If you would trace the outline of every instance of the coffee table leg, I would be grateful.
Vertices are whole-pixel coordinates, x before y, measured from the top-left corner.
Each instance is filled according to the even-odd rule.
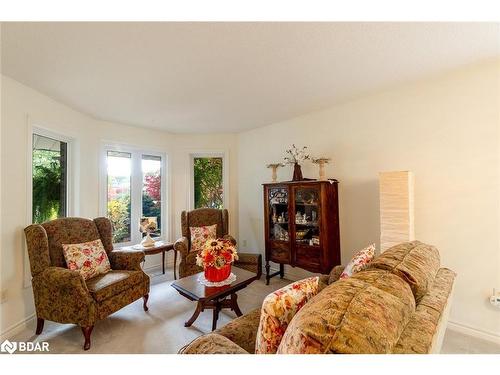
[[[199,301],[198,300],[196,309],[191,317],[184,325],[185,327],[189,327],[192,325],[199,315],[203,308],[203,306],[202,302]]]
[[[243,315],[238,305],[237,300],[237,295],[238,294],[235,293],[231,294],[231,308],[236,314],[239,317]]]
[[[218,300],[217,302],[216,300],[213,312],[213,318],[212,327],[212,331],[214,331],[216,329],[218,317],[219,317],[219,313],[221,309],[221,304]]]

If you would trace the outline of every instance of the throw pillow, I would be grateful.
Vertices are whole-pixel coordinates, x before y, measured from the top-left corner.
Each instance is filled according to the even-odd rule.
[[[255,354],[272,354],[276,353],[282,338],[290,322],[294,316],[307,302],[311,298],[319,292],[319,277],[310,277],[290,284],[270,294],[264,299],[261,310],[261,315],[256,340]]]
[[[346,266],[344,270],[341,274],[339,278],[340,279],[348,278],[356,273],[361,271],[366,268],[369,262],[374,258],[375,254],[375,244],[372,244],[367,247],[357,252],[354,256]]]
[[[97,240],[78,244],[63,244],[63,253],[68,269],[73,270],[78,270],[86,280],[101,274],[107,273],[111,269],[109,260],[103,245],[100,239]]]
[[[202,250],[207,240],[216,238],[217,234],[216,232],[217,224],[213,224],[215,225],[208,226],[194,227],[190,227],[191,241],[191,251],[198,252]]]

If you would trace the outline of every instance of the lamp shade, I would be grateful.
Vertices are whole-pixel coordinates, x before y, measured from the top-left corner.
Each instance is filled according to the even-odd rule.
[[[380,247],[382,252],[391,247],[400,243],[414,240],[415,235],[414,228],[414,177],[412,172],[408,171],[393,171],[389,172],[380,172],[379,177],[380,205],[380,222],[381,228]]]

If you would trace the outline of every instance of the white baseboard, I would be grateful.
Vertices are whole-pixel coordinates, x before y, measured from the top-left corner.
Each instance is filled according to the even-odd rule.
[[[500,345],[500,335],[499,335],[476,328],[460,323],[449,321],[447,327],[449,329],[463,334],[495,343]]]
[[[35,314],[31,314],[31,315],[17,323],[7,328],[0,336],[0,341],[2,342],[7,339],[10,339],[23,331],[27,329],[30,322],[33,321],[33,325],[35,318]]]
[[[3,332],[0,335],[0,343],[7,339],[10,339],[20,333],[24,330],[27,329],[31,321],[33,321],[33,325],[35,324],[34,319],[35,321],[35,314],[28,315],[29,316],[9,327]],[[148,266],[148,267],[143,269],[145,273],[149,273],[151,271],[161,269],[162,264],[160,263]],[[173,260],[170,260],[165,263],[166,268],[173,267]]]

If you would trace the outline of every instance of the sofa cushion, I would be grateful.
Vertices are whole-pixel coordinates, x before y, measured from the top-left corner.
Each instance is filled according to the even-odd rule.
[[[143,271],[112,270],[105,274],[100,275],[86,281],[87,287],[93,298],[98,302],[102,301],[120,293],[144,281],[144,275]]]
[[[199,337],[194,340],[189,344],[183,348],[178,352],[181,354],[250,354],[239,346],[225,337],[215,333],[211,333]]]
[[[287,328],[277,352],[278,354],[295,353],[390,353],[399,338],[415,309],[415,300],[409,285],[401,278],[386,270],[373,269],[363,271],[349,278],[341,280],[330,285],[308,302],[295,316]]]
[[[73,270],[78,270],[80,273],[86,280],[94,277],[100,274],[105,274],[111,269],[109,260],[106,252],[100,239],[88,242],[75,244],[62,244],[63,252],[68,269]]]
[[[254,353],[255,349],[256,337],[260,319],[261,308],[258,308],[246,314],[231,321],[224,326],[214,332],[219,334],[227,338],[245,350],[250,353]]]
[[[297,281],[269,294],[263,301],[262,306],[259,326],[256,339],[255,353],[260,354],[275,354],[283,336],[290,322],[298,311],[314,296],[318,293],[319,287],[319,277],[312,277]]]
[[[402,243],[387,250],[368,264],[368,269],[372,268],[388,270],[405,280],[410,286],[417,302],[426,294],[432,284],[436,274],[440,266],[440,258],[438,250],[434,247],[417,241]]]

